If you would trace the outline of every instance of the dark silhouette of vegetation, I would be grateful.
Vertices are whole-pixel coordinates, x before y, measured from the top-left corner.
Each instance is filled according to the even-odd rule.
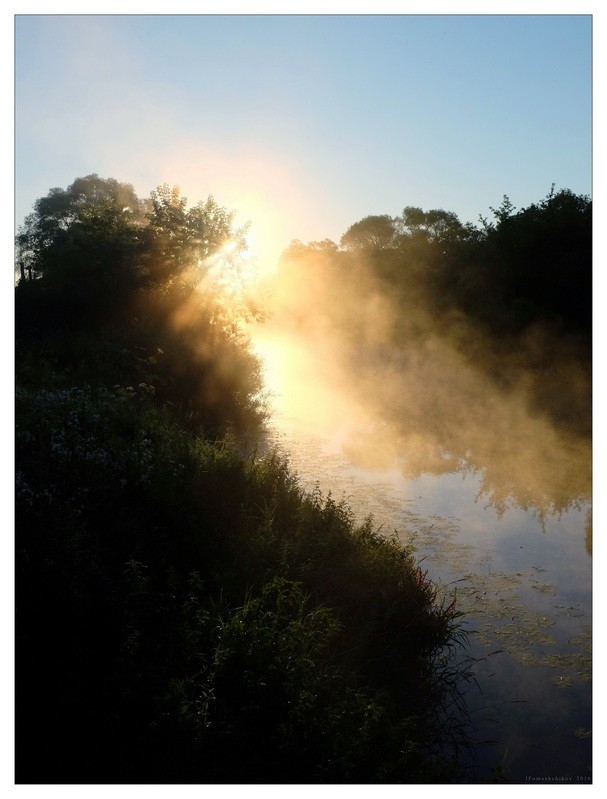
[[[483,231],[464,247],[454,252],[445,274],[444,285],[448,296],[474,319],[480,322],[493,334],[504,335],[517,334],[536,322],[547,323],[584,337],[587,342],[591,334],[592,248],[592,205],[589,199],[566,190],[555,192],[553,188],[546,198],[516,212],[507,196],[494,214],[495,222],[489,223],[483,220]]]
[[[457,674],[446,655],[459,638],[457,609],[439,604],[433,587],[408,550],[375,532],[371,522],[357,527],[345,505],[303,493],[285,465],[276,458],[243,454],[238,434],[259,428],[264,416],[259,367],[236,318],[251,311],[243,304],[227,303],[229,288],[213,273],[219,263],[236,273],[244,232],[233,228],[232,216],[211,199],[190,209],[177,190],[161,186],[147,203],[137,199],[131,187],[92,175],[39,200],[18,236],[16,304],[16,779],[21,783],[424,782],[452,779],[459,722],[446,703],[457,698]]]
[[[341,237],[340,243],[343,248],[350,250],[373,249],[385,249],[391,247],[397,238],[397,233],[392,219],[387,215],[369,216],[352,225]]]
[[[222,301],[220,284],[210,277],[209,257],[229,243],[230,251],[223,260],[235,259],[244,246],[243,231],[232,228],[232,214],[219,207],[212,198],[188,210],[177,188],[162,186],[153,192],[149,203],[137,200],[131,186],[93,176],[76,180],[66,191],[55,189],[38,201],[17,238],[17,254],[21,275],[16,291],[17,369],[20,379],[71,383],[76,378],[100,385],[147,386],[160,406],[168,402],[178,405],[192,420],[218,432],[230,425],[240,432],[257,425],[264,414],[259,395],[262,388],[259,365],[248,348],[233,311]]]
[[[341,238],[341,247],[347,251],[365,251],[368,257],[377,259],[376,267],[385,280],[407,286],[414,281],[426,289],[425,299],[439,310],[459,308],[477,324],[482,324],[488,333],[497,336],[518,334],[535,322],[548,322],[588,338],[591,331],[592,241],[592,204],[589,198],[566,189],[555,192],[553,187],[544,199],[517,212],[507,195],[498,209],[492,209],[494,221],[481,220],[481,226],[463,225],[453,212],[406,207],[400,217],[368,216],[352,225]],[[300,246],[299,253],[318,251],[317,242],[306,247]]]

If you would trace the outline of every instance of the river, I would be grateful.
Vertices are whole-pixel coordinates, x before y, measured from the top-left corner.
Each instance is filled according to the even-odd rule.
[[[591,525],[589,444],[576,448],[559,436],[545,437],[490,461],[488,450],[476,458],[472,450],[451,451],[437,446],[435,437],[426,447],[422,433],[402,435],[402,429],[381,419],[347,415],[339,397],[311,378],[292,348],[279,350],[261,337],[254,342],[262,360],[272,400],[267,442],[287,457],[303,488],[346,500],[360,521],[371,514],[377,527],[414,548],[416,557],[444,597],[456,600],[469,645],[457,657],[470,662],[475,680],[463,683],[472,749],[463,758],[465,783],[499,780],[528,784],[560,783],[575,784],[591,782],[592,728],[591,671]],[[557,447],[573,471],[554,467]],[[524,459],[526,463],[522,480],[508,472]]]

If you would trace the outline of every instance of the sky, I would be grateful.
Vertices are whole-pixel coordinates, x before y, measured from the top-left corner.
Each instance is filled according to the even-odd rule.
[[[192,205],[212,194],[221,205],[237,211],[237,220],[252,222],[251,248],[260,260],[270,265],[293,239],[308,241],[329,238],[337,242],[350,225],[369,214],[400,214],[406,205],[454,211],[463,222],[477,222],[507,195],[518,209],[544,197],[553,185],[587,195],[592,193],[592,17],[588,14],[357,14],[46,15],[17,13],[15,28],[15,224],[19,224],[37,199],[54,186],[67,187],[75,178],[94,173],[132,184],[141,198],[163,182],[179,186]]]

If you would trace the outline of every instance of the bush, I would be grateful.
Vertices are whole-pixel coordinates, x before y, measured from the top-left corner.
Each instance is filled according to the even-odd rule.
[[[436,606],[434,590],[406,550],[374,533],[370,523],[356,528],[346,507],[303,493],[285,465],[274,456],[242,458],[234,444],[210,442],[186,432],[168,410],[159,410],[145,391],[85,387],[17,391],[17,780],[22,782],[249,782],[424,781],[446,775],[430,755],[437,738],[433,720],[452,686],[441,682],[434,658],[456,635],[456,612]]]

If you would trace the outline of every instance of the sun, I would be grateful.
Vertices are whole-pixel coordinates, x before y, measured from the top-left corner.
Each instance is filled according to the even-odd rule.
[[[277,225],[267,209],[256,203],[252,208],[245,210],[250,212],[248,216],[249,226],[244,236],[244,248],[235,240],[228,240],[208,262],[209,271],[214,279],[232,294],[252,294],[267,276],[276,272],[280,255],[285,245],[281,240]]]
[[[265,197],[255,193],[244,192],[239,204],[238,218],[242,224],[248,223],[249,227],[245,235],[247,257],[250,262],[249,271],[252,278],[256,275],[262,277],[277,271],[280,255],[289,243],[281,210],[276,206],[275,202],[269,200]]]

